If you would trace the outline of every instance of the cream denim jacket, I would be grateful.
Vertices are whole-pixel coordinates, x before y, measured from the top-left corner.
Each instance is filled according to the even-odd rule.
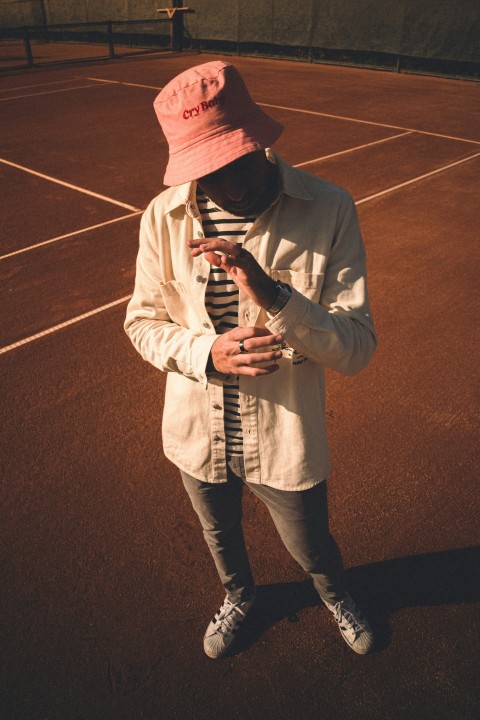
[[[346,191],[290,166],[269,149],[268,158],[279,165],[283,189],[277,201],[254,222],[243,243],[271,277],[288,283],[293,289],[292,297],[275,317],[271,317],[240,292],[238,326],[264,326],[286,338],[278,372],[262,377],[239,376],[240,403],[244,440],[244,456],[247,481],[286,490],[305,490],[324,480],[331,470],[325,423],[325,366],[351,376],[366,367],[377,344],[367,297],[365,255],[354,203]],[[226,480],[225,441],[223,418],[223,381],[227,376],[206,374],[206,366],[212,344],[217,337],[205,307],[205,294],[210,266],[205,257],[192,258],[186,240],[203,236],[200,216],[195,201],[196,182],[165,190],[150,203],[142,218],[134,293],[128,306],[124,330],[142,357],[160,370],[168,372],[162,427],[163,445],[166,456],[183,471],[205,482],[220,483]]]

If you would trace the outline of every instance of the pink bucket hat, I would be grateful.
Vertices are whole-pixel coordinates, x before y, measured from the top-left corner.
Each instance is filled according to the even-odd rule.
[[[283,131],[283,126],[265,114],[253,101],[240,74],[235,67],[222,61],[215,61],[190,68],[176,77],[164,87],[154,102],[154,109],[169,145],[169,158],[164,179],[165,185],[179,185],[202,177],[217,170],[249,152],[267,148],[275,142]]]

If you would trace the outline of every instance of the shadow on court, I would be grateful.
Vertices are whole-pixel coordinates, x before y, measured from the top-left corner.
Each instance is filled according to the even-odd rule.
[[[469,548],[394,559],[353,568],[346,571],[347,584],[353,596],[371,620],[378,639],[376,649],[377,653],[385,648],[390,641],[389,616],[403,608],[438,606],[476,602],[480,601],[480,547]],[[269,584],[257,587],[257,601],[244,624],[240,635],[231,654],[238,654],[257,642],[267,630],[284,619],[294,622],[299,620],[298,613],[307,608],[322,605],[310,580],[299,582]]]

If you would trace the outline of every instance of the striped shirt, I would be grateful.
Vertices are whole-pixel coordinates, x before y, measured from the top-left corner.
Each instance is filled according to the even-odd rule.
[[[222,334],[238,326],[238,316],[239,294],[238,289],[234,282],[223,269],[212,266],[206,290],[206,308],[217,334]],[[219,208],[197,187],[197,203],[201,216],[203,232],[206,239],[219,237],[243,244],[244,237],[255,220],[254,217],[243,218],[232,215],[226,211]],[[227,456],[243,455],[243,437],[239,404],[239,387],[238,382],[231,384],[224,384],[224,419]]]

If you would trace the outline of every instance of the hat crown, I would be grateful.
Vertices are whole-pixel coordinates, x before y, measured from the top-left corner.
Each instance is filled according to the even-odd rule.
[[[162,90],[154,101],[154,109],[169,145],[169,158],[164,179],[165,185],[176,185],[202,177],[237,159],[244,154],[270,146],[281,134],[283,126],[265,114],[251,97],[241,75],[233,65],[219,60],[190,68],[172,79]]]
[[[180,74],[164,87],[154,102],[154,107],[158,120],[167,139],[171,155],[195,142],[199,142],[211,134],[238,127],[257,112],[257,107],[250,96],[243,79],[234,66],[221,61],[213,61],[190,69]]]

